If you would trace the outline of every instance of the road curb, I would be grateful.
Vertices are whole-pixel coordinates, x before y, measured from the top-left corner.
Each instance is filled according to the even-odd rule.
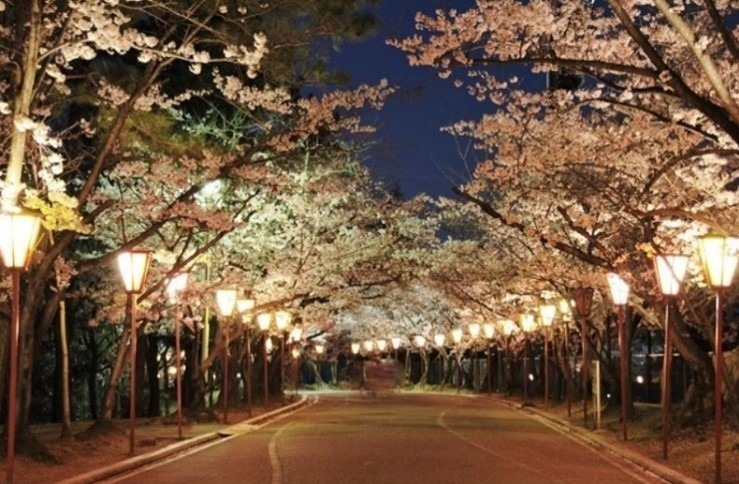
[[[245,433],[247,428],[262,424],[280,415],[297,409],[307,404],[309,399],[303,395],[300,400],[291,404],[213,432],[205,434],[172,444],[148,453],[135,456],[113,464],[62,480],[57,484],[87,484],[102,481],[171,456],[184,451],[224,438]]]

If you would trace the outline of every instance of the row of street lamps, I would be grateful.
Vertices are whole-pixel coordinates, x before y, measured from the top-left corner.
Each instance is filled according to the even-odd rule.
[[[704,277],[716,296],[715,317],[714,352],[714,476],[716,484],[721,482],[722,466],[721,462],[723,394],[723,296],[726,289],[731,286],[739,257],[736,253],[739,240],[714,234],[710,234],[698,239],[698,254],[703,267]],[[661,403],[663,442],[663,458],[667,459],[670,432],[671,378],[673,345],[670,312],[670,305],[680,292],[682,283],[688,267],[689,256],[680,254],[664,254],[655,256],[655,270],[660,291],[664,297],[665,308],[664,329],[664,354],[662,374],[662,392]],[[629,287],[618,275],[611,273],[608,277],[613,303],[619,308],[619,341],[622,358],[621,364],[622,394],[624,390],[624,380],[626,371],[624,354],[625,344],[623,333],[624,321],[624,310],[628,299]],[[626,441],[626,409],[622,401],[623,437]]]
[[[14,478],[15,433],[18,367],[18,346],[20,315],[20,274],[27,268],[40,231],[41,221],[37,215],[19,210],[0,213],[0,255],[6,268],[10,270],[12,280],[7,434],[8,438],[6,482],[12,483]],[[733,238],[710,234],[699,239],[698,250],[707,282],[716,294],[714,353],[715,480],[721,482],[722,395],[723,389],[723,298],[725,290],[731,285],[739,257],[735,253],[738,242]],[[136,298],[144,289],[152,252],[144,250],[130,250],[118,254],[118,265],[127,296],[126,318],[130,327],[130,454],[135,452],[136,381]],[[663,366],[662,418],[663,422],[663,457],[668,455],[671,362],[672,352],[670,313],[669,309],[672,299],[679,293],[681,283],[687,269],[688,257],[683,254],[657,255],[655,265],[660,289],[665,298],[665,355]],[[618,308],[619,345],[621,356],[621,378],[623,439],[627,440],[626,381],[628,370],[625,354],[625,309],[629,293],[629,286],[619,275],[612,273],[607,276],[613,304]],[[587,319],[590,313],[593,289],[581,287],[573,291],[576,313],[582,324],[583,384],[583,396],[587,394]],[[240,313],[254,308],[254,300],[239,301],[237,290],[218,290],[216,297],[221,316],[227,321],[238,307]],[[290,323],[291,315],[283,310],[275,313],[262,313],[257,316],[258,326],[266,335],[273,318],[280,335],[280,354],[284,361],[284,331]],[[181,381],[179,318],[175,317],[177,371],[178,431],[182,438]],[[223,382],[224,422],[227,421],[228,405],[228,366],[229,324],[224,324],[224,375]],[[552,324],[556,310],[549,304],[539,307],[540,318],[545,328]],[[171,279],[169,289],[173,301],[186,283],[186,276]],[[535,326],[535,317],[529,314],[522,316],[521,328],[527,335]],[[250,348],[247,342],[247,401],[251,412]],[[385,340],[367,340],[364,349],[370,351],[376,346],[382,353],[387,346]],[[271,340],[265,337],[265,406],[268,401],[267,354]],[[480,333],[480,325],[474,323],[468,326],[471,336],[476,339]],[[461,328],[451,332],[454,343],[459,344],[463,338]],[[487,323],[484,327],[486,338],[492,339],[495,328]],[[392,338],[391,342],[396,358],[401,339]],[[425,346],[425,337],[418,335],[413,342],[418,346]],[[503,331],[508,337],[513,331],[511,324],[503,324]],[[587,425],[587,401],[583,397],[583,415]],[[352,343],[352,352],[359,353],[359,343]],[[545,385],[545,402],[548,402],[548,381]],[[440,335],[435,335],[436,343],[443,343]],[[300,340],[300,335],[292,334],[294,340]],[[280,380],[284,382],[284,369]],[[544,358],[548,365],[548,354]]]

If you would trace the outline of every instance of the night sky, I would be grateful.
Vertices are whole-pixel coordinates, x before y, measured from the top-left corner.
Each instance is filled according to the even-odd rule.
[[[384,78],[400,89],[380,112],[372,114],[368,121],[377,126],[376,143],[368,154],[367,164],[376,178],[391,187],[397,184],[404,198],[410,198],[422,192],[435,196],[451,196],[451,186],[469,179],[468,170],[459,151],[467,149],[468,139],[455,140],[451,135],[440,132],[440,127],[461,119],[478,119],[483,111],[491,109],[491,105],[476,101],[463,90],[454,88],[450,79],[442,80],[432,68],[411,67],[402,52],[385,44],[385,40],[391,37],[404,38],[414,33],[414,17],[417,10],[429,13],[439,8],[465,10],[475,2],[471,0],[383,0],[377,12],[380,24],[377,33],[361,43],[345,44],[333,59],[335,67],[347,71],[352,78],[352,86],[362,83],[373,84]]]

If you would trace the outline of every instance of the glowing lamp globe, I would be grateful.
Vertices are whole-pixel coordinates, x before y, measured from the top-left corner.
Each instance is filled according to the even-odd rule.
[[[707,282],[715,289],[730,287],[739,258],[736,254],[737,239],[730,237],[725,237],[718,235],[709,234],[699,239],[698,244],[698,250]]]
[[[151,252],[147,250],[132,250],[120,253],[117,258],[118,266],[124,285],[125,291],[130,294],[140,294],[145,284],[151,259]]]
[[[270,327],[272,317],[270,313],[260,313],[257,317],[257,325],[261,331],[267,331]]]
[[[607,273],[607,280],[612,301],[617,306],[622,306],[627,304],[630,288],[629,284],[625,281],[616,273]]]
[[[551,326],[555,318],[557,309],[555,305],[547,304],[539,306],[539,313],[543,327],[547,327]]]
[[[0,213],[0,256],[5,267],[11,269],[25,270],[29,265],[33,248],[36,243],[40,230],[41,222],[41,218],[33,213],[20,210],[16,212],[4,212]]]

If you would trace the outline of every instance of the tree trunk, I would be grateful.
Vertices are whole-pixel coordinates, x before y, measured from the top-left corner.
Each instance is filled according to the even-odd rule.
[[[129,339],[129,326],[125,324],[119,342],[116,358],[107,383],[103,398],[100,420],[107,421],[111,421],[113,417],[113,411],[115,404],[115,399],[118,389],[119,382],[126,365],[126,358],[128,354]]]

